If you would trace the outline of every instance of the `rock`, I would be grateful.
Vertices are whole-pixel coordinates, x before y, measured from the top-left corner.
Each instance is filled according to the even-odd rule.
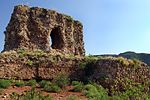
[[[7,98],[6,94],[5,96],[2,96],[2,98]]]
[[[5,93],[4,96],[1,97],[6,99],[9,95],[8,93]]]
[[[10,55],[12,54],[7,52],[7,55],[4,51],[4,53],[1,53],[1,56],[0,61],[3,60],[5,60],[10,62],[0,62],[0,73],[0,78],[11,79],[48,79],[52,79],[60,74],[60,73],[65,72],[65,74],[69,76],[72,79],[78,79],[78,80],[82,77],[80,76],[84,76],[80,67],[79,64],[79,63],[83,61],[83,57],[78,58],[76,57],[72,58],[66,57],[61,54],[56,54],[56,55],[49,53],[48,53],[41,51],[23,51],[23,53],[15,53],[12,55]],[[17,55],[22,55],[22,57],[21,57]],[[11,57],[11,60],[9,60],[10,59]],[[19,52],[18,50],[17,52]],[[23,55],[24,54],[26,55]]]
[[[31,50],[40,49],[46,51],[51,51],[51,49],[56,49],[57,52],[58,50],[62,53],[77,55],[81,55],[82,56],[85,54],[83,38],[83,28],[82,24],[78,21],[73,20],[70,16],[59,13],[55,11],[37,7],[33,7],[31,8],[25,5],[17,5],[19,6],[15,6],[11,19],[6,29],[5,34],[5,40],[4,51],[14,50],[22,48],[25,49]]]
[[[85,76],[87,76],[89,80],[93,81],[103,86],[104,87],[109,89],[110,91],[114,89],[116,91],[124,91],[129,85],[134,86],[136,84],[144,84],[144,85],[147,91],[148,89],[149,84],[147,84],[147,83],[150,78],[150,73],[148,65],[145,64],[145,63],[138,61],[134,61],[130,60],[120,57],[118,58],[103,58],[91,63],[88,65],[87,66],[85,73],[86,73]],[[129,83],[132,82],[131,84]]]

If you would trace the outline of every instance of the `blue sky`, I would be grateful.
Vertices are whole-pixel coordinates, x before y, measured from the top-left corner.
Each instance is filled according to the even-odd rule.
[[[4,35],[3,33],[10,19],[11,14],[15,5],[22,4],[26,4],[30,6],[35,6],[42,7],[55,10],[59,12],[67,14],[72,16],[73,18],[82,22],[84,27],[84,40],[85,44],[86,54],[108,54],[106,53],[113,54],[117,53],[116,54],[127,51],[132,51],[139,52],[150,53],[150,45],[149,47],[150,41],[150,0],[0,0],[0,50],[3,50],[4,40]]]

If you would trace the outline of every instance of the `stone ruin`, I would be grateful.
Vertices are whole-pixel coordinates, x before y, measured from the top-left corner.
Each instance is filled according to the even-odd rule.
[[[47,51],[55,50],[63,53],[77,55],[84,56],[85,54],[84,44],[83,39],[83,28],[82,24],[78,21],[73,20],[70,16],[58,13],[58,12],[51,10],[43,9],[45,8],[33,7],[31,8],[25,5],[17,5],[19,6],[15,6],[11,19],[6,29],[5,34],[5,43],[3,52],[4,51],[15,50],[21,48],[30,50],[34,50],[38,49],[42,50]]]
[[[58,13],[54,11],[36,7],[28,8],[30,7],[20,5],[15,7],[15,8],[10,21],[6,29],[5,36],[5,42],[4,51],[9,51],[7,52],[0,53],[0,78],[9,79],[22,79],[26,80],[33,79],[42,79],[51,80],[56,77],[62,74],[62,73],[68,76],[71,80],[88,81],[95,82],[101,85],[106,88],[108,88],[110,92],[114,92],[110,90],[120,91],[124,91],[124,89],[128,84],[128,79],[141,84],[146,84],[144,92],[148,90],[149,84],[147,86],[147,82],[150,78],[150,74],[149,67],[145,64],[138,61],[134,61],[122,58],[106,57],[107,58],[90,56],[88,57],[84,57],[85,51],[84,49],[82,24],[78,21],[75,21],[70,17],[66,15]],[[62,56],[62,54],[67,54],[80,55],[76,56],[68,55]],[[42,52],[45,51],[54,51],[58,51],[58,53],[48,52]],[[127,85],[123,84],[126,83]]]

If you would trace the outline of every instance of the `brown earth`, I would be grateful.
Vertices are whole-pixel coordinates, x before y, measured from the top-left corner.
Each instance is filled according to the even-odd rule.
[[[52,98],[52,100],[67,100],[68,96],[72,95],[77,96],[79,100],[87,100],[87,98],[80,92],[71,92],[70,90],[74,89],[73,88],[73,86],[67,86],[59,93],[53,93],[45,92],[41,90],[43,89],[41,88],[36,88],[37,91],[42,91],[43,94],[45,96],[46,96],[50,95]],[[26,86],[20,87],[12,86],[8,88],[1,91],[0,94],[0,100],[12,100],[10,98],[10,94],[12,94],[14,92],[20,95],[25,93],[25,92],[30,90],[33,88],[30,86]]]

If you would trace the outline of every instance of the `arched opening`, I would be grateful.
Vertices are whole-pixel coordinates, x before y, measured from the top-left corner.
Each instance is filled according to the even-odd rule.
[[[60,29],[61,28],[57,27],[53,29],[52,30],[50,34],[50,45],[52,48],[53,49],[61,49],[63,45],[63,41]]]

